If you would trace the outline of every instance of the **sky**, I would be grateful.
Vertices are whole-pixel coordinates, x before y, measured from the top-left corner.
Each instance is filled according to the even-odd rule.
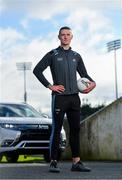
[[[0,0],[0,101],[5,102],[23,102],[24,86],[24,72],[17,70],[16,63],[27,62],[32,62],[31,70],[26,71],[27,102],[33,106],[46,112],[50,109],[51,99],[51,92],[40,83],[33,74],[33,69],[35,66],[47,52],[59,46],[58,33],[60,27],[65,26],[71,27],[73,34],[73,39],[71,45],[72,49],[81,54],[88,73],[95,81],[97,85],[95,89],[88,94],[80,94],[81,104],[85,103],[89,103],[94,106],[101,104],[108,104],[116,99],[115,82],[115,64],[114,51],[108,52],[106,43],[118,39],[122,40],[122,0],[33,0]],[[118,98],[122,96],[122,47],[116,51],[117,75]],[[47,79],[52,83],[52,78],[48,67],[44,72]]]

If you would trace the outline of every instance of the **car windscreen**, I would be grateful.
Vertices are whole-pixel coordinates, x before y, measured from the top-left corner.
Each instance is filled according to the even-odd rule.
[[[11,104],[7,104],[5,105],[0,105],[0,117],[41,117],[41,114],[33,108],[31,106],[23,105]]]

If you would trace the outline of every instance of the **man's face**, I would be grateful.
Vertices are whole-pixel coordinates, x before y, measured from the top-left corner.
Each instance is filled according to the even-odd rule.
[[[71,41],[73,37],[71,30],[66,29],[62,29],[59,35],[59,37],[61,44],[62,45],[67,46],[65,45],[70,45]]]

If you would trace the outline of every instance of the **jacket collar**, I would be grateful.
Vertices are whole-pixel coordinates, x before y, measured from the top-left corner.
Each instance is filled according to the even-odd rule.
[[[59,46],[58,49],[65,51],[65,49],[61,46]],[[69,49],[67,51],[71,50],[71,47],[69,47]]]

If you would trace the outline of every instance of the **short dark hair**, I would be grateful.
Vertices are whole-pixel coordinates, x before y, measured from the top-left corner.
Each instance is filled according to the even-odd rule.
[[[71,30],[71,28],[67,26],[62,26],[64,27],[61,27],[59,31],[59,36],[61,32],[61,30],[65,29],[70,30]]]

